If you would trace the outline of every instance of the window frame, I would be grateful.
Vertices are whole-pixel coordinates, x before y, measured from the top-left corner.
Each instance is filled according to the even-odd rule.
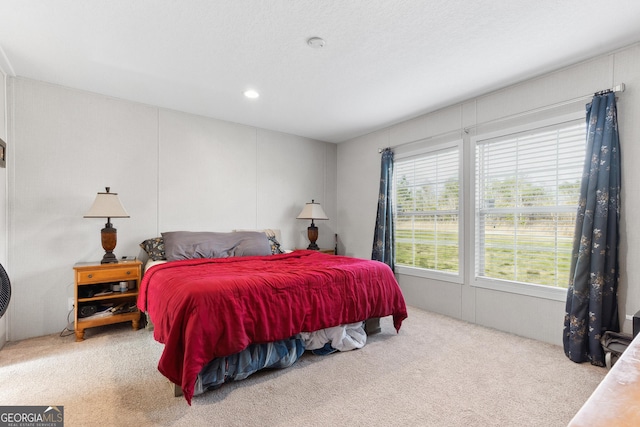
[[[546,127],[560,125],[586,119],[584,111],[561,115],[543,120],[534,121],[517,126],[510,127],[475,135],[470,138],[470,165],[469,169],[471,184],[467,199],[470,209],[470,225],[471,229],[469,247],[470,253],[468,270],[471,276],[470,285],[474,287],[524,295],[559,301],[566,301],[567,288],[522,282],[518,281],[477,276],[476,264],[477,260],[477,233],[479,225],[479,219],[476,207],[477,180],[476,173],[476,160],[478,143],[490,139],[505,137],[511,134],[540,130]]]
[[[394,264],[395,272],[399,274],[419,277],[460,284],[464,284],[465,269],[465,250],[464,233],[466,220],[464,214],[465,192],[464,149],[464,144],[463,139],[458,138],[442,142],[436,143],[423,140],[416,141],[414,147],[418,146],[420,147],[409,150],[404,150],[400,149],[396,150],[395,161],[397,163],[407,159],[423,157],[437,152],[454,148],[458,150],[458,183],[459,187],[458,196],[458,269],[457,273],[436,270],[432,269]],[[397,199],[396,176],[396,169],[394,165],[393,189],[394,211],[394,218],[397,218],[396,203]],[[396,232],[394,219],[394,235]]]

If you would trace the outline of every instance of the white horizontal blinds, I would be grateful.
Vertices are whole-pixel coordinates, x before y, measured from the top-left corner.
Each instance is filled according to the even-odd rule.
[[[396,264],[401,265],[455,273],[459,272],[459,174],[459,147],[454,147],[423,154],[405,159],[397,160],[394,166],[395,176],[396,212],[395,218],[396,236]]]
[[[583,119],[551,127],[479,141],[476,146],[476,276],[567,288],[575,220],[585,153],[585,125]]]

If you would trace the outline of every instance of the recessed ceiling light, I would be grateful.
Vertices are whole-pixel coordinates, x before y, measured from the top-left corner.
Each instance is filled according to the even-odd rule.
[[[307,40],[307,43],[310,47],[315,48],[321,48],[325,46],[325,42],[322,38],[318,37],[312,37]]]
[[[251,90],[248,90],[244,91],[244,96],[248,98],[254,99],[259,97],[260,96],[258,92],[250,89]]]

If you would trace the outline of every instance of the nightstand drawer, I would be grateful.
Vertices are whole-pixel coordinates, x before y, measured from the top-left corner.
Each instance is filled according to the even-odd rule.
[[[139,278],[138,272],[138,268],[133,266],[128,266],[126,267],[120,267],[103,270],[78,271],[77,274],[78,275],[77,280],[79,284],[99,283],[115,281],[135,280]]]

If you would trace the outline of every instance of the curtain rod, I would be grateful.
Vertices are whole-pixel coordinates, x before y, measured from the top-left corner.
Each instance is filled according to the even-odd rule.
[[[604,94],[610,92],[624,92],[626,87],[624,83],[620,83],[612,88],[586,95],[538,108],[529,110],[480,123],[460,129],[449,131],[412,141],[403,143],[385,148],[378,148],[378,152],[381,153],[386,149],[396,148],[411,144],[445,136],[463,131],[468,134],[471,129],[474,129],[482,125],[490,124],[521,117],[541,112],[560,107],[584,100],[588,100],[594,96]]]

